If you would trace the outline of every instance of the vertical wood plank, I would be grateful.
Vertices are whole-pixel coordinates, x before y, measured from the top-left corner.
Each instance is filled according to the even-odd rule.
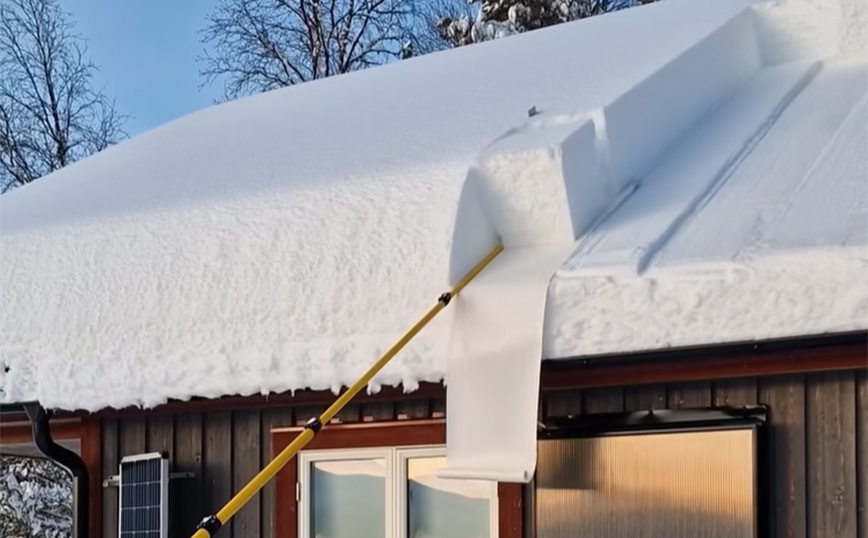
[[[275,538],[294,538],[298,533],[298,505],[296,501],[296,488],[298,472],[298,457],[293,457],[277,474],[274,480],[274,492],[275,506],[273,518],[273,530]],[[272,452],[276,453],[285,448],[279,436],[275,435],[271,437],[272,443]]]
[[[167,454],[172,462],[174,461],[174,415],[158,415],[150,418],[147,425],[146,447],[148,452],[162,452]]]
[[[92,416],[88,416],[81,419],[80,434],[80,455],[87,469],[89,486],[88,497],[88,517],[87,538],[97,538],[101,537],[102,519],[102,478],[103,474],[101,453],[102,449],[102,425],[100,419]]]
[[[279,428],[292,427],[296,425],[296,419],[299,414],[297,408],[286,406],[274,407],[263,410],[263,421],[268,424],[267,428],[264,427],[263,433],[269,436],[269,440],[271,430]],[[271,449],[267,447],[268,453],[271,453]]]
[[[725,380],[715,383],[713,388],[714,394],[714,405],[719,406],[738,406],[753,405],[757,403],[758,390],[756,380],[753,378]]]
[[[834,372],[815,375],[808,378],[807,418],[807,459],[809,467],[808,506],[808,538],[857,538],[855,406],[855,380],[853,372]]]
[[[563,391],[555,391],[544,393],[543,401],[545,417],[557,417],[576,416],[582,414],[582,395],[580,391],[574,390],[565,390]]]
[[[645,385],[636,387],[628,387],[625,391],[625,411],[641,411],[657,409],[665,409],[667,405],[667,393],[665,385]]]
[[[108,418],[103,420],[101,436],[102,440],[102,477],[107,478],[119,473],[119,427],[117,419]],[[103,488],[102,495],[102,538],[116,538],[118,534],[118,513],[119,507],[118,488]],[[92,486],[102,488],[102,483]]]
[[[204,499],[207,504],[206,510],[210,513],[216,512],[231,498],[233,466],[232,453],[232,416],[230,412],[223,411],[205,414],[204,424],[204,451],[203,458],[204,464],[205,492]],[[231,532],[223,531],[222,536],[226,537],[231,536]]]
[[[261,424],[261,460],[264,464],[271,461],[276,454],[272,452],[272,440],[271,429],[292,425],[292,407],[278,407],[263,410]],[[275,512],[283,508],[276,506],[275,489],[276,480],[271,480],[260,491],[261,500],[260,511],[261,538],[276,538],[275,527]],[[293,465],[294,461],[286,465]]]
[[[144,453],[146,450],[146,421],[144,417],[137,416],[121,419],[119,423],[120,445],[120,456],[122,457],[130,455]]]
[[[232,456],[234,460],[233,465],[233,494],[245,485],[259,472],[262,466],[261,458],[260,411],[255,409],[236,412],[233,418],[233,431]],[[260,537],[260,519],[261,515],[260,506],[261,499],[259,493],[250,499],[232,519],[232,534],[236,537]]]
[[[169,458],[170,466],[170,472],[175,472],[174,427],[174,415],[158,415],[150,417],[147,422],[146,437],[146,446],[148,452],[158,452],[166,454]],[[179,506],[179,502],[168,502],[169,521],[173,522],[176,516],[176,512],[185,510],[185,506]],[[169,499],[179,499],[178,494],[179,480],[169,480]]]
[[[711,406],[712,396],[711,384],[706,382],[691,382],[689,383],[681,383],[674,385],[668,389],[668,402],[667,404],[670,409],[687,408],[699,408]]]
[[[310,419],[321,414],[327,407],[319,405],[315,406],[307,405],[309,406],[300,406],[295,409],[294,418],[296,426],[302,426]]]
[[[362,420],[365,422],[374,422],[395,420],[395,408],[392,402],[385,401],[383,402],[367,402],[362,404]]]
[[[355,423],[360,421],[360,408],[359,404],[353,403],[351,402],[341,409],[332,420],[331,423]]]
[[[201,414],[182,414],[175,417],[174,454],[175,452],[174,469],[178,472],[191,472],[195,475],[191,478],[180,479],[174,488],[177,498],[183,500],[183,509],[174,511],[171,529],[171,538],[188,538],[194,531],[199,522],[208,515],[206,505],[203,501],[204,486],[203,465],[203,448],[202,437],[203,419]]]
[[[857,460],[858,502],[858,516],[857,535],[861,537],[868,536],[868,372],[862,370],[857,373],[856,418],[857,446]]]
[[[806,452],[805,398],[804,379],[800,376],[767,379],[760,382],[759,390],[760,402],[769,406],[770,449],[773,455],[771,513],[769,519],[772,526],[773,536],[780,538],[806,538],[807,512]]]
[[[431,400],[430,399],[431,418],[445,418],[445,398],[436,398]]]
[[[521,484],[511,483],[500,483],[498,486],[499,517],[498,526],[498,531],[499,538],[522,538],[523,526],[523,501],[522,488]]]
[[[530,482],[522,487],[523,506],[522,513],[522,533],[519,538],[536,538],[535,498],[536,484],[536,475],[531,478]]]
[[[395,404],[395,411],[398,420],[417,419],[427,419],[430,415],[429,400],[408,400],[406,401],[400,401]]]
[[[594,389],[585,391],[584,412],[589,414],[600,413],[615,413],[624,411],[624,393],[623,389],[617,388],[605,388],[603,389]]]

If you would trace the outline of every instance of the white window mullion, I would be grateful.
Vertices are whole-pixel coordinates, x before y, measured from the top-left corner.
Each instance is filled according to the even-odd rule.
[[[396,452],[393,448],[387,451],[386,468],[386,499],[385,503],[386,507],[386,538],[393,538],[397,536],[396,529],[397,529],[395,521],[396,513],[401,511],[395,509],[396,487],[395,468]]]
[[[311,460],[305,457],[304,452],[298,455],[298,482],[300,486],[300,492],[298,506],[299,537],[310,537],[310,508],[311,504],[310,493],[310,470]]]
[[[396,492],[397,493],[394,504],[396,508],[395,526],[396,530],[393,538],[407,538],[408,519],[407,478],[406,465],[407,459],[407,455],[406,451],[396,450],[396,470],[395,474]]]

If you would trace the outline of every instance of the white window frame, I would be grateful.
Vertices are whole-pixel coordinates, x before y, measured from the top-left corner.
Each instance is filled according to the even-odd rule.
[[[446,448],[442,445],[414,445],[389,447],[350,449],[328,449],[303,451],[298,454],[298,529],[300,538],[309,538],[311,525],[310,516],[311,499],[310,495],[311,471],[312,464],[323,461],[340,461],[364,459],[383,459],[386,465],[385,502],[385,524],[386,538],[407,538],[407,461],[414,458],[441,457],[446,456]],[[497,482],[490,482],[490,505],[489,518],[490,538],[498,538],[499,504]]]
[[[393,490],[394,480],[390,480],[390,470],[394,467],[392,451],[380,449],[338,449],[301,452],[298,458],[299,464],[298,481],[300,489],[299,502],[299,537],[309,536],[311,524],[310,517],[311,495],[310,496],[311,469],[313,463],[327,461],[367,460],[372,459],[384,459],[386,472],[385,481],[385,494],[387,499],[392,498],[394,494]],[[386,501],[385,506],[385,530],[387,536],[393,536],[392,522],[394,518],[393,507]]]

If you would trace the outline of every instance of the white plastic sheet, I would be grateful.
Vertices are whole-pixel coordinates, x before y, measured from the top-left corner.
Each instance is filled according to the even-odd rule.
[[[536,440],[540,372],[547,291],[553,274],[573,250],[573,243],[565,245],[506,249],[456,297],[454,324],[451,341],[447,387],[447,467],[439,472],[439,477],[502,481],[527,483],[533,475],[536,463]]]

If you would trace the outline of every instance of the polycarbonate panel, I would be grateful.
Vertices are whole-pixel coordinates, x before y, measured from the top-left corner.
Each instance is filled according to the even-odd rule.
[[[754,538],[756,534],[755,435],[753,429],[608,436],[591,438],[546,440],[539,442],[536,506],[538,538]]]

